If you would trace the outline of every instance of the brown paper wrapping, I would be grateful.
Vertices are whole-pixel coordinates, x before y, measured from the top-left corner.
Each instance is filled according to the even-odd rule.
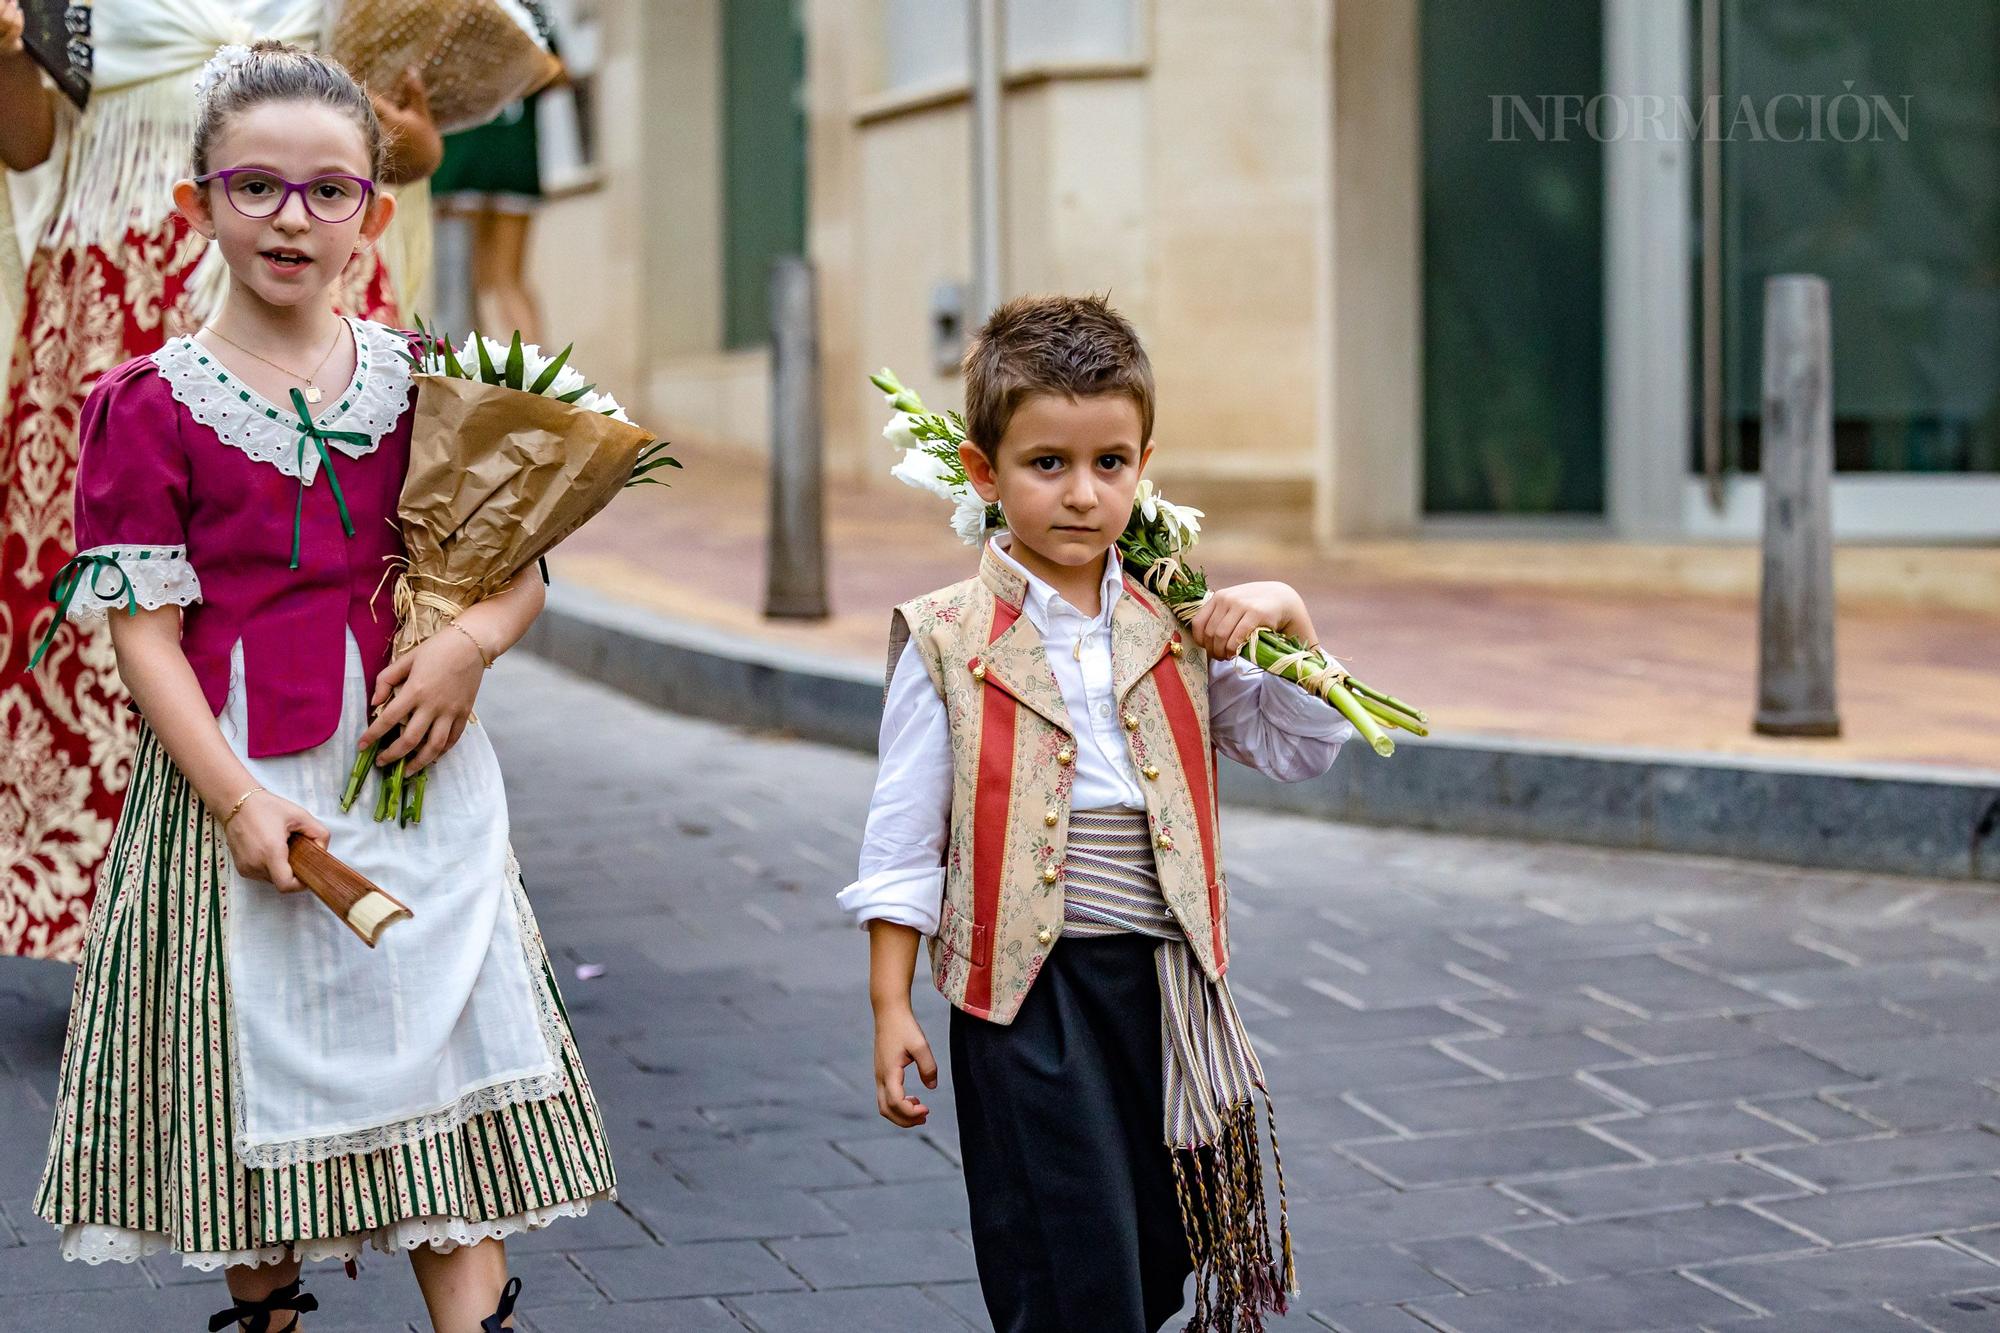
[[[548,85],[560,74],[561,65],[514,17],[491,0],[343,0],[333,18],[329,50],[366,88],[392,90],[405,69],[415,65],[423,77],[433,118],[442,133],[484,125],[513,102]]]
[[[409,563],[395,590],[399,624],[394,649],[399,655],[440,630],[457,612],[497,592],[609,503],[630,479],[640,451],[655,438],[640,428],[548,397],[446,376],[419,374],[409,469],[398,505]]]

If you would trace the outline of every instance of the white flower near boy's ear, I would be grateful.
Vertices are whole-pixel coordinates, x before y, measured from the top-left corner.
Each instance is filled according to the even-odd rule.
[[[1199,520],[1206,515],[1201,509],[1190,506],[1177,505],[1160,498],[1155,498],[1159,511],[1171,527],[1177,530],[1177,534],[1183,543],[1192,543],[1198,536],[1200,529]]]
[[[956,496],[956,506],[952,519],[953,528],[966,545],[977,545],[985,535],[988,519],[988,504],[975,492],[968,488]]]
[[[1153,482],[1148,479],[1140,481],[1134,496],[1134,507],[1139,510],[1145,522],[1151,523],[1157,520],[1159,503]]]
[[[942,460],[926,450],[913,448],[908,451],[902,460],[891,471],[892,476],[905,484],[931,493],[945,500],[957,500],[959,496],[950,470]]]
[[[883,428],[883,436],[891,445],[900,450],[916,450],[920,443],[914,432],[913,425],[916,419],[912,413],[898,411]]]

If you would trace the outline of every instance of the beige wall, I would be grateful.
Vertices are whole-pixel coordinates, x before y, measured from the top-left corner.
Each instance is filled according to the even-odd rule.
[[[1140,0],[1145,48],[1128,64],[1013,70],[1005,103],[1004,285],[1009,292],[1107,290],[1145,336],[1160,386],[1158,473],[1195,504],[1252,506],[1320,533],[1403,531],[1415,515],[1416,372],[1415,33],[1409,0],[1341,0],[1338,43],[1333,4],[1283,0]],[[605,190],[550,206],[538,231],[537,258],[553,326],[636,385],[668,433],[761,448],[768,434],[768,366],[760,353],[722,353],[718,0],[600,0],[610,30]],[[886,480],[881,403],[864,374],[888,363],[937,406],[958,406],[957,377],[931,365],[932,288],[970,277],[969,112],[963,85],[892,99],[879,92],[880,0],[802,0],[807,55],[808,247],[820,270],[827,457],[835,470]]]

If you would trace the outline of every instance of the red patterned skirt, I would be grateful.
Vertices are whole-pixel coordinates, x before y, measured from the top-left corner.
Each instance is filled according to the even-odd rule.
[[[116,251],[80,245],[39,249],[32,260],[0,423],[0,953],[73,960],[80,954],[100,861],[106,854],[131,772],[139,721],[129,710],[106,628],[64,630],[32,675],[26,663],[56,612],[46,595],[54,574],[74,555],[73,496],[78,449],[77,425],[84,398],[102,372],[152,351],[201,322],[190,281],[207,243],[176,214],[150,231],[132,230]],[[349,265],[338,304],[346,312],[393,323],[396,309],[387,273],[370,249]]]

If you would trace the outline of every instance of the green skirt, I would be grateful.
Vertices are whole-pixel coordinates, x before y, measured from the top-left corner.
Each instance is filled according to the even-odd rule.
[[[62,1231],[64,1256],[94,1263],[174,1250],[195,1267],[355,1257],[366,1243],[384,1250],[465,1244],[535,1228],[615,1197],[615,1176],[598,1112],[532,915],[523,920],[523,934],[559,1012],[563,1089],[554,1097],[478,1113],[455,1128],[390,1147],[273,1169],[247,1169],[232,1154],[229,1011],[223,942],[230,867],[221,829],[149,728],[143,730],[119,827],[103,872],[74,992],[51,1139],[35,1210]]]

